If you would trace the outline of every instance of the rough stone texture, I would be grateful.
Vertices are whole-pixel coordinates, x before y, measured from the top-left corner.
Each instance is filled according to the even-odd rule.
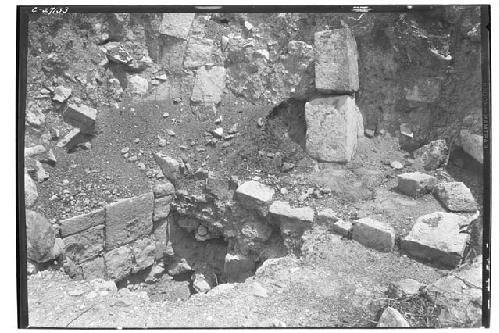
[[[64,103],[71,95],[72,93],[72,89],[70,88],[65,87],[61,85],[54,89],[54,95],[52,99],[60,103]]]
[[[445,140],[436,140],[415,150],[413,154],[418,164],[422,164],[425,170],[434,170],[444,165],[446,161],[448,152],[448,148]]]
[[[287,202],[279,201],[275,201],[270,207],[269,212],[271,221],[276,222],[280,225],[281,233],[286,236],[301,234],[304,230],[312,228],[314,217],[314,211],[311,207],[292,208]]]
[[[95,124],[97,116],[97,110],[92,108],[85,105],[68,104],[68,105],[63,114],[64,121],[75,127],[79,128],[81,133],[89,134],[93,134],[95,131]]]
[[[477,161],[483,165],[483,152],[484,154],[483,145],[483,135],[474,134],[467,130],[460,130],[460,143],[463,150],[465,152],[471,156]]]
[[[65,248],[65,255],[75,262],[78,263],[86,261],[96,257],[101,254],[104,248],[104,226],[97,226],[64,238]]]
[[[24,172],[24,183],[25,199],[25,203],[26,207],[31,207],[36,201],[38,197],[38,193],[36,184],[35,183],[28,173]]]
[[[365,135],[364,123],[364,119],[362,114],[360,111],[358,106],[356,106],[355,109],[355,113],[357,121],[357,137],[360,138],[364,137]]]
[[[316,223],[319,225],[324,226],[330,229],[332,225],[336,223],[339,219],[336,213],[331,209],[325,209],[320,211],[319,211],[316,218]]]
[[[268,240],[272,232],[272,228],[266,224],[258,221],[249,221],[244,224],[241,228],[241,232],[246,238],[259,240],[264,241]]]
[[[382,314],[377,325],[377,327],[410,327],[409,323],[406,320],[397,310],[391,307],[387,307]]]
[[[77,216],[67,219],[59,221],[60,229],[60,233],[63,238],[90,228],[96,226],[100,225],[104,225],[105,221],[105,212],[104,208],[90,212],[90,213]]]
[[[130,243],[132,241],[149,235],[152,231],[153,192],[149,192],[140,196],[121,200],[106,206],[106,250],[113,249],[124,244]]]
[[[413,172],[411,173],[405,173],[398,175],[398,183],[397,190],[402,193],[412,197],[416,197],[420,196],[424,194],[431,193],[435,187],[437,180],[436,178],[430,175],[424,173],[418,172]]]
[[[221,66],[215,66],[207,70],[203,67],[199,68],[196,72],[195,84],[192,91],[191,101],[197,103],[202,103],[209,106],[217,104],[221,101],[221,97],[225,84],[225,68]]]
[[[258,211],[263,216],[267,215],[272,200],[275,192],[272,188],[266,185],[260,183],[256,181],[251,180],[244,183],[238,187],[235,193],[235,199],[244,207],[250,209],[254,209]]]
[[[426,103],[435,102],[439,98],[441,82],[439,78],[423,78],[416,81],[412,88],[406,90],[406,100],[413,102],[422,102]]]
[[[135,273],[145,269],[148,267],[152,266],[155,260],[155,252],[156,248],[153,240],[149,238],[145,238],[135,242],[130,245],[134,256],[134,265],[131,272]]]
[[[110,278],[114,280],[120,280],[126,277],[131,273],[133,266],[133,255],[131,249],[127,246],[122,246],[105,253],[104,257],[107,275],[109,279]]]
[[[100,278],[104,279],[105,277],[106,279],[106,270],[104,260],[105,259],[101,256],[97,257],[97,258],[81,263],[80,266],[82,270],[83,276],[84,279],[89,280]]]
[[[70,149],[75,146],[79,142],[80,134],[80,130],[81,129],[75,128],[70,131],[57,143],[57,147]]]
[[[159,152],[154,154],[155,161],[161,169],[165,177],[169,180],[175,185],[178,181],[182,175],[181,170],[181,164],[175,159]]]
[[[26,210],[26,225],[27,257],[28,259],[38,263],[42,263],[50,259],[55,242],[55,233],[53,228],[49,221],[41,214],[30,210]]]
[[[29,147],[25,147],[24,152],[24,156],[27,157],[28,157],[45,153],[48,150],[42,145],[34,145],[36,146]]]
[[[212,62],[211,58],[213,45],[213,40],[199,37],[191,37],[189,40],[188,46],[185,57],[184,63],[184,67],[188,68],[192,68],[199,67]]]
[[[163,220],[156,223],[155,222],[153,234],[155,241],[155,259],[158,261],[162,259],[166,253],[167,249],[166,247],[167,245],[167,232],[168,220]]]
[[[168,196],[157,199],[154,200],[153,222],[156,222],[166,218],[169,214],[170,213],[171,205],[170,205],[173,199],[173,196]]]
[[[353,224],[352,233],[352,239],[355,240],[364,245],[371,248],[382,251],[391,251],[395,243],[395,231],[390,225],[370,218],[363,218],[358,220]]]
[[[314,44],[316,56],[315,71],[315,80],[316,88],[321,91],[332,92],[351,92],[359,90],[358,65],[358,54],[355,40],[350,30],[346,28],[316,32],[314,35]]]
[[[440,202],[449,210],[453,212],[474,212],[478,210],[478,206],[470,190],[464,183],[460,182],[445,182],[437,185],[435,193]]]
[[[138,75],[133,75],[128,78],[128,83],[127,87],[131,90],[132,93],[140,95],[144,95],[148,93],[149,85],[148,80]]]
[[[420,288],[424,286],[423,284],[415,280],[411,279],[403,279],[401,280],[390,284],[388,290],[388,296],[392,298],[400,298],[413,296],[419,294]]]
[[[437,212],[419,217],[410,232],[405,238],[401,240],[400,247],[402,251],[413,257],[434,263],[441,266],[453,268],[459,264],[463,255],[469,236],[460,232],[460,225],[466,220],[457,214]]]
[[[438,280],[425,288],[424,292],[429,297],[438,305],[442,307],[439,317],[440,324],[444,327],[464,327],[464,323],[469,327],[480,327],[482,316],[482,255],[475,258],[474,262],[465,266]]]
[[[177,38],[182,39],[187,39],[188,37],[192,22],[195,16],[195,13],[163,13],[163,16],[160,28],[159,30],[160,34],[167,35]]]
[[[225,257],[224,266],[224,273],[229,283],[236,282],[243,282],[244,280],[252,275],[255,268],[255,264],[253,260],[245,256],[236,254],[231,254],[227,253]]]
[[[155,199],[158,199],[166,196],[175,194],[175,188],[172,183],[168,181],[163,181],[165,182],[160,182],[155,184],[153,188],[153,191]]]
[[[317,98],[305,104],[305,118],[307,127],[305,148],[308,154],[319,161],[344,163],[350,161],[355,152],[357,144],[358,120],[354,98],[347,96],[337,96],[339,97]]]
[[[337,222],[331,225],[330,230],[335,233],[345,237],[349,237],[351,234],[353,226],[353,223],[349,221],[339,220]]]

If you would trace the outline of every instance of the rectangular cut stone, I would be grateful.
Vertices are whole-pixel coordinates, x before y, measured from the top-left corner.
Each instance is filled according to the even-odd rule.
[[[463,151],[470,155],[477,161],[483,165],[483,135],[474,134],[465,129],[460,132],[460,141]]]
[[[116,248],[104,254],[104,256],[106,271],[108,278],[116,280],[120,280],[128,276],[132,271],[133,265],[133,255],[132,251],[129,246],[126,245],[121,247]]]
[[[188,44],[184,61],[184,67],[189,68],[194,68],[199,67],[212,62],[212,56],[213,40],[204,38],[196,37],[191,37]]]
[[[478,206],[470,190],[464,183],[460,182],[446,182],[437,184],[435,194],[439,200],[449,211],[456,212],[474,212],[478,210]]]
[[[82,136],[81,132],[79,128],[74,128],[66,134],[57,144],[57,147],[62,148],[70,149],[77,145],[78,143],[83,142]]]
[[[149,192],[139,196],[118,201],[107,206],[106,207],[106,250],[110,250],[135,240],[149,235],[152,231],[153,197],[153,193]]]
[[[77,263],[83,262],[96,257],[103,251],[104,245],[104,228],[101,224],[101,226],[92,227],[84,231],[74,234],[63,239],[65,246],[65,255],[73,261]]]
[[[96,226],[100,225],[104,225],[105,221],[105,209],[99,209],[94,211],[87,214],[80,215],[67,219],[59,221],[60,227],[60,233],[63,238],[90,228]]]
[[[163,13],[162,20],[159,31],[163,35],[167,35],[181,39],[188,39],[189,33],[194,18],[196,13]]]
[[[203,67],[199,68],[196,72],[195,84],[192,90],[191,101],[195,103],[201,103],[206,106],[215,105],[221,101],[221,97],[223,90],[225,87],[225,68],[222,66],[215,66],[208,70]]]
[[[80,265],[82,269],[83,277],[84,279],[88,280],[100,278],[105,279],[106,277],[106,271],[104,261],[104,257],[100,256],[96,258],[82,263]]]
[[[274,189],[266,185],[260,183],[256,181],[251,180],[246,182],[239,186],[235,192],[235,197],[238,202],[244,207],[250,209],[255,209],[263,216],[267,215],[270,205],[274,195]]]
[[[291,236],[301,236],[304,231],[313,227],[312,226],[314,221],[314,211],[311,207],[291,208],[287,202],[276,201],[269,207],[269,213],[272,222],[279,224],[282,236],[288,237]]]
[[[397,190],[402,193],[412,197],[417,197],[432,192],[437,182],[436,178],[430,175],[424,173],[418,172],[411,173],[405,173],[398,175],[398,183]]]
[[[354,98],[347,96],[337,96],[339,97],[319,98],[314,99],[305,104],[305,117],[307,129],[306,134],[306,152],[312,157],[320,161],[329,162],[345,163],[351,160],[356,150],[358,133],[359,117]]]
[[[460,263],[469,237],[468,234],[460,233],[460,227],[463,223],[463,219],[461,216],[451,213],[436,212],[419,217],[408,235],[401,240],[400,246],[402,252],[406,253],[410,256],[449,268],[454,268]]]
[[[83,105],[69,104],[65,110],[63,114],[63,118],[65,122],[80,129],[81,133],[89,134],[93,134],[95,131],[95,125],[97,114],[97,110],[87,106]]]
[[[154,204],[153,221],[156,222],[166,218],[169,214],[170,213],[171,205],[170,205],[174,197],[170,196],[160,198],[154,200]]]
[[[395,242],[395,231],[390,225],[370,218],[363,218],[358,220],[353,224],[352,231],[352,239],[360,243],[365,246],[381,251],[390,252],[394,246]]]
[[[359,90],[358,63],[358,54],[356,42],[351,32],[348,28],[329,30],[314,33],[314,44],[316,57],[315,68],[315,83],[318,90],[325,92],[335,92],[340,93],[353,92]]]

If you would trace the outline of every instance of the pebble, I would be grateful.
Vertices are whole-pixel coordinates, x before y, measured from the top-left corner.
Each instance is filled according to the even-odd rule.
[[[140,142],[140,139],[139,138],[135,138],[134,140],[134,144],[135,142],[136,144]]]
[[[392,168],[397,169],[395,170],[399,170],[403,168],[403,164],[398,161],[392,161],[390,164]]]
[[[167,113],[163,113],[162,117],[163,115],[163,118],[168,118],[169,117],[169,113],[165,112]]]
[[[129,147],[126,147],[121,150],[121,154],[125,154],[129,152],[130,148],[129,150]]]
[[[158,145],[161,147],[165,147],[167,144],[167,140],[163,138],[159,138]]]
[[[176,135],[175,132],[169,129],[166,130],[168,131],[166,131],[169,136],[175,136]]]
[[[264,119],[262,118],[258,118],[257,123],[257,124],[259,127],[263,127],[264,125]]]

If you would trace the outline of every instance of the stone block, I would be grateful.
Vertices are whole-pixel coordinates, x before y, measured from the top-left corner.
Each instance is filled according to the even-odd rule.
[[[319,98],[314,99],[305,104],[305,118],[307,127],[305,148],[307,153],[312,157],[320,161],[329,162],[345,163],[351,160],[356,150],[359,124],[359,117],[357,114],[354,98],[347,96],[337,96],[339,97]]]
[[[395,231],[390,225],[370,218],[363,218],[358,220],[353,224],[352,231],[352,239],[357,241],[363,245],[380,251],[390,252],[393,248],[395,243]]]
[[[435,193],[438,199],[449,211],[456,212],[474,212],[478,210],[478,206],[470,190],[464,183],[460,182],[445,182],[437,185]]]
[[[60,229],[60,233],[63,238],[71,235],[99,225],[104,225],[105,221],[105,212],[104,208],[102,208],[91,212],[87,214],[80,215],[67,219],[59,221]]]
[[[159,221],[163,219],[166,219],[170,212],[171,207],[171,203],[173,200],[173,196],[168,196],[157,199],[155,199],[154,202],[153,223]]]
[[[153,197],[153,192],[148,193],[135,197],[121,200],[106,206],[106,250],[110,250],[138,239],[150,235],[152,231]]]
[[[398,175],[398,183],[397,190],[402,193],[409,196],[413,197],[417,197],[432,192],[437,182],[436,178],[430,175],[424,173],[418,172],[413,172],[411,173],[405,173]]]
[[[316,57],[315,68],[315,84],[317,89],[323,92],[334,92],[341,93],[358,91],[359,87],[358,66],[358,54],[356,42],[351,32],[348,28],[329,30],[314,33],[314,45]]]
[[[97,110],[92,108],[85,105],[68,104],[68,105],[63,114],[63,120],[69,124],[80,129],[80,132],[86,134],[93,134],[95,131],[95,124],[97,116]]]
[[[467,130],[460,130],[460,143],[463,150],[465,152],[475,159],[475,160],[481,164],[483,164],[483,156],[484,152],[483,143],[483,135],[474,134]]]
[[[130,245],[134,258],[134,264],[132,268],[132,273],[136,273],[145,269],[153,265],[155,261],[156,248],[154,240],[150,238],[144,238],[134,242]]]
[[[238,187],[235,193],[235,199],[244,207],[248,209],[253,209],[257,211],[261,216],[266,216],[269,210],[269,205],[271,204],[275,191],[270,187],[266,185],[260,183],[256,181],[251,180],[244,183]]]
[[[104,262],[104,258],[102,256],[98,256],[98,257],[82,263],[80,265],[83,274],[83,278],[87,280],[91,280],[99,278],[105,279],[106,277],[106,270]]]
[[[159,30],[160,34],[165,35],[171,36],[180,39],[188,40],[189,33],[193,20],[195,16],[195,13],[163,13],[162,21]]]
[[[107,277],[114,280],[121,280],[126,277],[131,273],[134,266],[133,261],[133,255],[132,251],[129,246],[123,246],[114,249],[104,254],[105,265],[107,273]]]
[[[64,238],[65,250],[66,256],[76,263],[80,263],[94,258],[101,254],[104,248],[104,226],[100,225],[101,226],[92,227],[88,229]]]
[[[209,106],[218,104],[221,100],[221,96],[224,88],[225,88],[225,77],[226,75],[225,68],[221,66],[215,66],[207,70],[203,67],[199,68],[196,72],[195,84],[192,91],[191,101],[195,103],[201,103],[204,105]]]

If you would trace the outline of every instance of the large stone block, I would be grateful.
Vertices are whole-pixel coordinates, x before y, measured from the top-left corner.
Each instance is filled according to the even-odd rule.
[[[152,231],[153,197],[153,193],[149,192],[140,196],[121,200],[106,206],[106,250],[110,250],[135,240],[149,235]]]
[[[106,279],[106,271],[104,262],[104,258],[101,256],[97,257],[97,258],[81,263],[80,266],[82,270],[83,276],[84,279],[89,280],[100,278],[104,279],[105,277]]]
[[[316,56],[315,71],[315,82],[317,90],[328,92],[336,92],[341,93],[357,91],[359,88],[358,65],[358,55],[356,42],[350,30],[346,28],[316,32],[314,35],[314,44]]]
[[[474,134],[467,130],[461,130],[460,133],[460,141],[463,151],[470,155],[477,161],[483,165],[483,135]]]
[[[281,232],[284,236],[298,235],[302,234],[304,230],[312,228],[314,217],[314,210],[309,207],[292,208],[287,202],[279,201],[274,201],[270,207],[269,210],[271,221],[279,224]]]
[[[460,182],[445,182],[437,185],[435,193],[440,202],[450,211],[455,212],[473,212],[477,211],[478,207],[476,202],[470,190],[464,183]]]
[[[204,38],[196,37],[192,37],[189,41],[184,61],[184,67],[189,68],[194,68],[199,67],[212,62],[212,58],[213,40]]]
[[[381,251],[391,251],[395,243],[395,231],[390,225],[370,218],[363,218],[358,220],[353,224],[352,233],[352,239],[357,241],[363,245]]]
[[[235,254],[231,254],[227,253],[225,257],[224,266],[224,273],[229,283],[236,282],[243,282],[247,278],[253,275],[255,268],[255,264],[253,260],[243,255]]]
[[[196,72],[195,84],[193,90],[192,89],[191,101],[195,103],[201,103],[208,106],[217,104],[221,101],[221,97],[223,90],[225,87],[225,68],[221,66],[215,66],[207,70],[203,67],[199,68]]]
[[[63,113],[63,117],[64,121],[75,127],[79,128],[81,133],[88,134],[93,134],[95,131],[95,124],[97,116],[97,110],[87,106],[83,105],[69,104]]]
[[[182,39],[188,39],[189,33],[191,26],[193,20],[195,16],[195,13],[163,13],[162,21],[159,30],[160,34],[167,35],[177,38]]]
[[[356,107],[354,98],[347,96],[337,96],[339,97],[317,98],[305,104],[305,117],[307,129],[306,134],[306,150],[309,155],[319,161],[345,163],[351,160],[355,152],[357,145],[359,118]]]
[[[235,197],[238,202],[244,207],[250,209],[254,209],[258,211],[263,216],[267,215],[268,211],[274,195],[275,190],[266,185],[260,183],[256,181],[251,180],[244,183],[238,187],[235,193]]]
[[[424,173],[418,172],[414,172],[410,173],[405,173],[398,175],[398,183],[397,190],[402,193],[412,197],[417,197],[432,192],[437,182],[436,178],[430,175]]]
[[[105,209],[99,209],[94,211],[87,214],[80,215],[67,219],[59,221],[60,227],[60,233],[63,238],[82,231],[99,225],[104,225],[105,221]]]
[[[64,238],[65,252],[66,256],[76,263],[80,263],[94,258],[103,252],[104,244],[104,226],[96,226]]]
[[[460,232],[460,227],[464,222],[464,218],[456,214],[439,212],[436,212],[419,217],[409,234],[402,240],[400,246],[402,251],[413,257],[440,265],[446,267],[452,268],[458,265],[460,262],[468,240],[468,235]]]
[[[120,280],[128,276],[131,272],[134,265],[133,262],[133,255],[132,251],[129,246],[121,246],[123,247],[116,248],[108,252],[104,255],[106,270],[108,278],[115,280]]]

